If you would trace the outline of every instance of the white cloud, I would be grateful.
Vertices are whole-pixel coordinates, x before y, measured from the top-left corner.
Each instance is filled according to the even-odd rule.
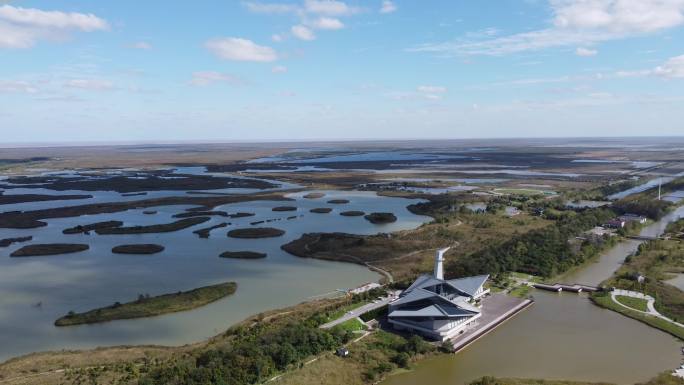
[[[312,30],[302,25],[296,25],[291,28],[291,32],[293,35],[299,39],[309,41],[316,39],[315,35]]]
[[[0,80],[0,92],[24,93],[28,93],[32,94],[38,92],[38,90],[35,86],[30,83],[25,81],[11,80]]]
[[[256,13],[287,13],[294,12],[299,8],[296,6],[291,4],[275,3],[264,3],[258,2],[246,1],[242,3],[249,11]]]
[[[192,78],[189,83],[194,86],[206,86],[218,83],[227,83],[233,85],[238,85],[242,83],[242,80],[232,75],[213,71],[200,71],[192,73]]]
[[[339,19],[327,17],[321,17],[310,23],[310,26],[317,29],[328,30],[338,30],[344,28],[344,25]]]
[[[550,23],[553,27],[483,40],[471,38],[442,43],[430,43],[411,48],[409,51],[420,52],[431,52],[447,55],[500,55],[558,47],[590,45],[596,43],[656,32],[684,24],[684,0],[548,0],[553,14]]]
[[[677,26],[684,23],[684,1],[679,0],[552,0],[551,5],[554,10],[554,16],[553,24],[559,28],[568,29],[585,30],[589,29],[610,31],[620,33],[640,33],[656,31]]]
[[[354,14],[361,11],[357,8],[348,6],[345,2],[333,0],[305,0],[304,5],[305,11],[309,13],[336,16],[341,16]]]
[[[72,79],[65,82],[64,86],[68,88],[72,88],[84,90],[103,91],[111,90],[115,88],[112,82],[107,80],[99,79]]]
[[[286,73],[287,71],[287,67],[280,65],[278,66],[274,66],[272,69],[272,73]]]
[[[582,47],[578,47],[574,53],[578,56],[584,57],[588,57],[597,55],[598,51],[593,49],[590,49]]]
[[[30,48],[40,40],[54,40],[67,38],[70,31],[90,32],[110,29],[109,24],[104,20],[92,14],[76,13],[69,13],[58,11],[44,11],[39,9],[15,7],[10,5],[2,5],[0,9],[0,48]]]
[[[130,45],[130,48],[145,50],[147,50],[152,49],[152,45],[150,43],[143,41],[138,41],[140,42],[136,42]]]
[[[417,87],[417,90],[422,93],[438,94],[445,93],[447,92],[447,88],[443,86],[426,85],[422,85]]]
[[[655,75],[667,78],[684,78],[684,55],[679,55],[681,56],[674,57],[666,61],[663,65],[657,67],[652,71]]]
[[[269,47],[259,45],[250,40],[241,38],[231,37],[219,38],[209,40],[205,44],[206,48],[215,55],[224,60],[240,61],[271,62],[277,60],[278,56],[275,50]]]
[[[669,59],[663,64],[651,69],[631,70],[624,70],[615,72],[612,76],[619,78],[631,78],[652,76],[656,76],[668,79],[675,79],[684,78],[684,55],[680,55]]]
[[[397,9],[396,5],[391,1],[389,0],[383,0],[382,3],[380,10],[380,13],[386,14],[395,12]]]
[[[271,40],[275,42],[281,42],[285,39],[284,38],[281,34],[274,34],[271,36]]]

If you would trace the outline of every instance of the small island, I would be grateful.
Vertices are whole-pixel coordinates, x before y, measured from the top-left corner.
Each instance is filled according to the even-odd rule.
[[[155,244],[129,244],[127,245],[122,245],[112,248],[112,253],[121,254],[155,254],[161,252],[165,249],[164,246],[159,245]]]
[[[272,208],[272,211],[277,212],[292,211],[296,211],[297,209],[297,207],[291,206],[280,206]]]
[[[261,238],[278,237],[284,235],[285,231],[280,229],[268,227],[246,228],[232,230],[227,233],[228,237],[237,238],[252,239]]]
[[[309,193],[303,196],[303,198],[310,199],[318,199],[324,197],[325,195],[324,193],[312,192],[313,193]]]
[[[223,211],[187,211],[189,212],[185,212],[173,215],[174,218],[187,218],[201,216],[215,216],[228,217],[229,215],[227,212]]]
[[[89,245],[85,244],[63,244],[59,243],[57,244],[36,244],[24,246],[10,254],[11,257],[22,257],[45,256],[74,253],[84,251],[89,249]]]
[[[247,251],[227,251],[220,254],[221,258],[244,259],[259,259],[266,258],[268,254],[259,252]]]
[[[212,230],[219,228],[227,227],[227,226],[231,224],[225,222],[212,226],[204,228],[203,228],[193,231],[193,233],[198,235],[201,238],[209,238]]]
[[[20,237],[1,239],[0,242],[0,247],[7,247],[13,244],[14,243],[18,243],[30,241],[34,238],[31,236],[26,236],[24,237]]]
[[[346,204],[350,202],[349,200],[345,199],[334,199],[327,201],[327,203],[332,204]]]
[[[383,224],[392,223],[397,221],[397,217],[392,213],[378,212],[374,212],[363,217],[370,222],[374,224]]]
[[[202,287],[188,291],[161,295],[152,297],[140,294],[137,300],[121,304],[117,302],[111,306],[95,309],[82,313],[69,312],[66,316],[60,318],[55,321],[55,326],[67,326],[98,323],[124,319],[142,318],[195,309],[236,293],[237,285],[234,281],[215,285]]]
[[[184,229],[210,220],[210,217],[194,217],[183,219],[170,223],[141,226],[119,227],[105,228],[96,230],[97,234],[102,235],[109,235],[113,234],[117,235],[124,234],[164,233],[176,231]]]
[[[314,208],[309,211],[312,213],[326,214],[331,212],[333,210],[330,208]]]
[[[255,216],[255,213],[239,212],[232,214],[229,215],[230,218],[241,218],[246,217]]]
[[[103,222],[99,222],[86,225],[79,225],[69,228],[63,230],[62,233],[65,234],[79,234],[83,233],[88,235],[90,231],[94,231],[109,228],[119,227],[123,226],[123,221],[105,221]]]
[[[340,215],[344,216],[353,217],[357,216],[361,216],[365,215],[365,212],[352,210],[353,211],[345,211],[340,213]]]

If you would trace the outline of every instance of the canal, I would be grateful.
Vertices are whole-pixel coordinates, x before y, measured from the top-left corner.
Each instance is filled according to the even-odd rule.
[[[446,355],[420,362],[413,371],[391,376],[382,385],[445,384],[466,384],[473,380],[486,375],[501,377],[560,379],[580,381],[608,382],[623,385],[647,380],[664,371],[671,370],[680,365],[682,343],[674,337],[611,311],[594,306],[585,295],[533,291],[534,305],[456,355]],[[597,261],[567,275],[562,281],[576,283],[597,284],[606,279],[617,269],[626,256],[635,251],[640,241],[629,241],[621,243],[601,256]],[[684,216],[684,206],[659,221],[643,229],[642,235],[653,236],[661,234],[668,223]]]

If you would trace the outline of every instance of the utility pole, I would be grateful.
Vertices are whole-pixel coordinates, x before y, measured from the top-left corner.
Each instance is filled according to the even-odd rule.
[[[658,197],[658,201],[662,200],[661,199],[661,190],[662,182],[662,178],[663,177],[659,178],[659,182]]]

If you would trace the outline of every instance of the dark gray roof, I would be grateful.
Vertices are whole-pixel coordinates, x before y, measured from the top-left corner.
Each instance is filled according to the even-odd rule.
[[[480,309],[468,302],[469,298],[474,296],[490,276],[486,275],[456,279],[448,281],[437,279],[430,275],[422,275],[416,279],[414,283],[402,293],[399,299],[390,304],[390,317],[440,317],[445,316],[450,317],[469,316],[480,313]],[[432,291],[436,285],[447,285],[455,289],[457,293],[451,295],[447,298]],[[427,302],[421,309],[401,309],[405,306],[423,300],[429,300],[429,305]]]
[[[472,297],[482,287],[489,277],[489,275],[481,275],[477,276],[455,279],[447,281],[450,285]]]

